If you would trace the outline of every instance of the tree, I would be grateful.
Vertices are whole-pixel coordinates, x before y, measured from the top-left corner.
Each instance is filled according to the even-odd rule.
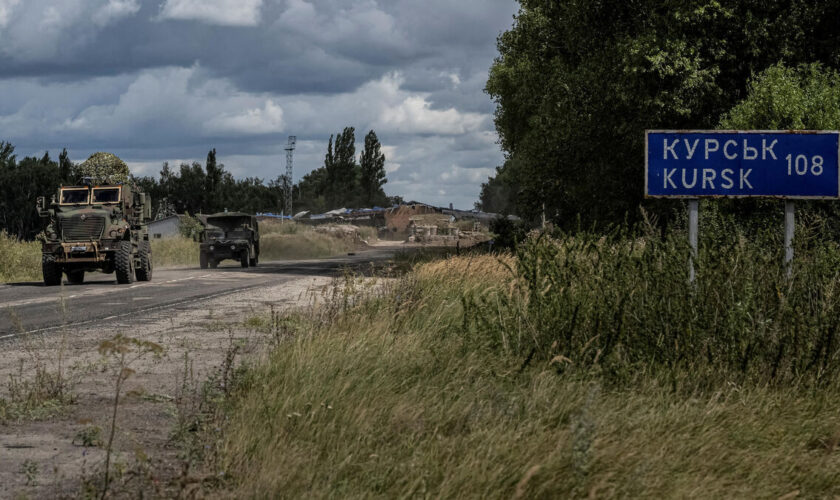
[[[14,148],[10,143],[0,142],[0,229],[20,239],[32,239],[42,230],[43,224],[33,206],[38,195],[48,197],[54,193],[61,182],[59,168],[59,164],[51,159],[47,152],[41,158],[33,157],[26,157],[19,161],[14,153]]]
[[[366,135],[364,149],[360,156],[360,187],[362,194],[362,201],[365,206],[370,207],[374,205],[386,202],[387,198],[382,188],[387,181],[385,168],[384,168],[386,157],[381,151],[381,145],[374,131],[372,130]]]
[[[510,168],[507,161],[502,167],[497,167],[495,176],[489,178],[487,182],[482,184],[479,201],[474,208],[487,212],[509,215],[514,213],[516,209],[515,204],[516,194],[518,190],[518,184],[515,178],[510,178],[513,167]]]
[[[224,172],[224,164],[217,164],[216,157],[216,149],[214,148],[208,152],[205,167],[205,185],[204,190],[206,194],[207,206],[204,208],[209,212],[215,212],[220,210],[218,197],[219,195]]]
[[[73,184],[76,176],[75,170],[75,166],[69,158],[69,155],[66,148],[64,148],[59,156],[59,176],[62,184]]]
[[[355,127],[345,127],[342,133],[336,135],[334,144],[331,136],[324,164],[327,179],[325,196],[327,203],[333,208],[344,205],[352,204],[356,196],[358,182],[356,178],[355,141]]]
[[[723,116],[720,124],[721,128],[734,129],[783,130],[840,130],[840,75],[837,71],[825,68],[820,63],[811,63],[792,68],[779,64],[772,66],[750,81],[747,97]]]
[[[720,127],[726,129],[787,130],[840,130],[840,73],[816,62],[791,68],[781,64],[771,66],[750,81],[746,98],[722,116]],[[720,200],[713,209],[725,214],[738,216],[749,215],[748,219],[741,217],[741,224],[760,229],[778,222],[780,206],[775,200]],[[826,223],[822,233],[829,233],[840,239],[840,209],[835,202],[799,201],[797,208],[800,214],[809,216],[820,215],[817,219]]]
[[[536,220],[545,202],[547,214],[563,227],[580,217],[585,224],[616,222],[636,213],[643,196],[644,129],[714,128],[724,114],[746,95],[748,79],[782,60],[790,64],[817,61],[835,69],[840,63],[840,34],[833,22],[840,14],[840,3],[797,0],[770,2],[759,0],[655,0],[582,2],[571,0],[520,0],[521,7],[512,29],[498,37],[499,55],[492,66],[486,89],[497,104],[495,123],[506,158],[503,183],[517,188],[507,192],[518,215]],[[671,212],[671,203],[651,204],[664,217]]]

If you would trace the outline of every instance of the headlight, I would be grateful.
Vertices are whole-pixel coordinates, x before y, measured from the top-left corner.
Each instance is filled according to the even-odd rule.
[[[209,248],[211,251],[214,250],[214,246],[212,245],[210,245]]]
[[[236,246],[235,248],[235,245],[232,245],[230,246],[231,250],[235,250]]]

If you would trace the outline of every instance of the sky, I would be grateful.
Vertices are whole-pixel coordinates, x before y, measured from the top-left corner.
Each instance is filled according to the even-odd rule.
[[[73,161],[82,161],[95,151],[113,152],[126,161],[136,175],[157,175],[164,160],[174,164],[205,160],[208,149],[216,148],[219,160],[237,177],[255,176],[268,180],[284,173],[287,136],[297,135],[294,181],[322,164],[329,137],[347,126],[355,126],[358,154],[368,130],[376,130],[386,155],[387,194],[438,205],[472,208],[483,183],[503,161],[493,123],[494,103],[483,90],[496,52],[496,37],[511,26],[518,4],[513,0],[107,0],[0,0],[0,140],[13,143],[19,156],[50,153],[55,157],[66,146]]]

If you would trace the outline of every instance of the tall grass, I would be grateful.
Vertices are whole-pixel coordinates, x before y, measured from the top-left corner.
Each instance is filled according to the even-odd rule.
[[[582,234],[555,239],[540,237],[526,241],[514,255],[457,257],[418,265],[413,272],[365,300],[337,299],[309,316],[294,318],[293,339],[275,350],[266,364],[252,369],[237,387],[238,402],[225,432],[224,465],[237,497],[403,497],[412,496],[506,498],[623,497],[777,497],[794,493],[808,498],[840,495],[840,422],[835,411],[840,403],[839,345],[833,334],[838,319],[835,264],[838,253],[834,244],[801,237],[794,276],[788,280],[773,238],[751,242],[736,234],[710,233],[697,259],[697,285],[687,284],[688,251],[680,234],[667,237],[623,230],[608,237]]]
[[[265,220],[259,223],[259,227],[261,236],[272,234],[296,234],[300,232],[304,232],[312,228],[299,224],[295,222],[286,220],[282,221]]]
[[[36,281],[41,279],[41,242],[22,242],[15,238],[10,236],[4,231],[0,231],[0,282]]]
[[[527,240],[517,251],[515,265],[510,267],[515,284],[504,292],[486,291],[465,296],[465,332],[487,347],[539,359],[561,359],[578,368],[598,367],[606,376],[620,382],[642,374],[661,373],[698,386],[715,384],[724,379],[739,382],[837,384],[840,366],[840,296],[838,288],[840,251],[834,242],[817,243],[802,237],[792,277],[788,278],[782,260],[782,243],[770,235],[750,240],[736,234],[729,238],[711,234],[696,259],[697,279],[695,286],[687,283],[689,251],[683,237],[636,237],[622,232],[609,237],[581,234],[556,240],[543,237]]]
[[[346,253],[354,248],[354,242],[310,230],[298,233],[272,233],[265,235],[261,234],[260,242],[261,260],[296,259],[307,259],[334,256]]]
[[[153,264],[157,268],[188,267],[197,267],[199,264],[199,243],[190,238],[180,237],[171,237],[173,238],[155,239],[151,240]]]

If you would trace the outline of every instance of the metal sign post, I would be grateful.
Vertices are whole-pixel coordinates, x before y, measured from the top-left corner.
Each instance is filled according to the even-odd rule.
[[[698,252],[699,216],[699,199],[688,199],[688,218],[689,242],[691,250],[691,254],[689,258],[689,282],[694,285],[695,279],[695,275],[694,260],[696,259]]]
[[[792,262],[794,253],[793,246],[793,242],[795,227],[795,209],[794,202],[789,200],[785,202],[785,223],[784,227],[785,235],[784,241],[785,249],[785,261],[787,277],[790,278],[792,274]]]
[[[695,282],[694,264],[697,258],[698,222],[698,198],[709,197],[714,198],[771,197],[785,199],[785,264],[788,276],[792,275],[794,224],[794,199],[840,199],[840,131],[646,131],[645,196],[651,198],[680,198],[688,200],[690,257],[689,282]]]

